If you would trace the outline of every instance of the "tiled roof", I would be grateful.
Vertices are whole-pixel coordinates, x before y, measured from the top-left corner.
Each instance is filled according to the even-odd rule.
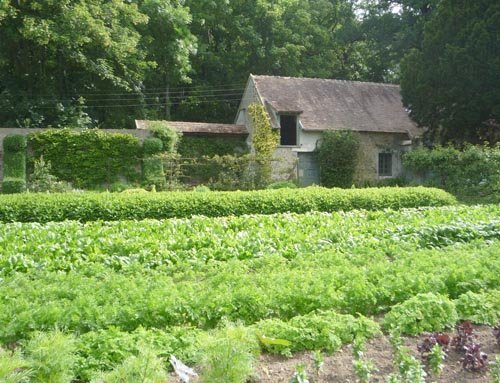
[[[248,135],[248,131],[244,125],[225,124],[215,123],[186,122],[180,121],[158,121],[136,120],[136,129],[147,129],[148,125],[153,122],[160,122],[183,133],[192,134],[216,134],[239,135]]]
[[[411,120],[401,101],[400,89],[398,85],[326,79],[280,77],[272,76],[253,76],[252,77],[259,95],[267,107],[271,107],[277,113],[283,113],[298,114],[304,130],[315,131],[347,129],[357,131],[395,133],[407,133],[411,136],[417,136],[422,134],[422,130]]]

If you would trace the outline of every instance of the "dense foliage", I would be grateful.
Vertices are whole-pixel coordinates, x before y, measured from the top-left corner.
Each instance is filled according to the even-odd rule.
[[[251,103],[248,108],[248,113],[251,124],[251,138],[252,148],[255,152],[256,159],[259,161],[259,185],[266,185],[270,183],[272,171],[272,161],[273,155],[280,142],[279,131],[271,127],[271,123],[267,112],[264,105],[257,103]]]
[[[18,193],[23,192],[26,188],[26,148],[27,144],[25,135],[7,135],[3,141],[3,148],[4,152],[3,159],[3,175],[2,192],[5,194]]]
[[[403,162],[405,167],[414,173],[414,178],[429,186],[441,187],[455,194],[468,197],[481,196],[498,200],[500,193],[500,146],[490,147],[486,146],[482,147],[470,145],[461,150],[450,147],[438,147],[431,149],[420,148],[404,155]]]
[[[0,125],[7,126],[42,127],[49,125],[56,127],[132,127],[134,118],[232,122],[248,73],[391,82],[399,81],[399,61],[412,48],[421,48],[424,27],[438,12],[441,5],[437,0],[379,0],[375,1],[327,0],[273,0],[262,2],[188,0],[184,2],[169,0],[140,0],[104,2],[93,0],[48,2],[39,0],[28,2],[2,1],[0,7]],[[476,13],[466,25],[475,25]],[[471,41],[484,37],[471,34]],[[489,17],[495,26],[493,11]],[[481,46],[488,44],[486,37]],[[493,55],[492,68],[496,65]]]
[[[415,326],[435,331],[444,324],[451,326],[457,319],[472,315],[478,323],[491,319],[493,305],[482,318],[483,308],[499,300],[498,287],[499,206],[469,207],[462,206],[378,211],[364,211],[213,218],[197,217],[184,220],[99,222],[26,223],[0,224],[0,278],[0,343],[19,342],[26,356],[45,344],[44,353],[37,353],[44,359],[50,352],[52,370],[90,381],[99,371],[112,371],[109,376],[139,364],[137,359],[149,355],[149,359],[166,367],[166,358],[173,354],[190,364],[199,363],[206,368],[213,367],[215,371],[202,370],[209,377],[234,365],[247,372],[248,352],[257,352],[255,334],[263,351],[284,354],[300,350],[335,350],[343,344],[377,335],[379,326],[365,315],[391,313],[386,317],[388,322],[404,311],[405,319],[399,330],[412,332]],[[455,315],[440,315],[449,307],[457,307]],[[72,337],[64,338],[50,329],[70,332]],[[50,347],[57,339],[61,346],[53,353]],[[214,358],[223,358],[220,365],[213,366]],[[144,351],[143,344],[153,348],[152,354]],[[420,233],[438,233],[422,239]],[[236,329],[227,321],[241,323]]]
[[[500,141],[500,111],[498,102],[500,86],[500,79],[498,75],[500,68],[500,55],[498,49],[498,25],[500,25],[500,4],[494,0],[444,0],[439,2],[431,20],[426,24],[420,46],[407,54],[402,62],[401,71],[402,98],[411,111],[412,117],[420,124],[428,128],[428,139],[445,144],[450,141],[479,143],[487,140],[493,143]]]
[[[183,136],[180,141],[178,149],[178,153],[185,158],[200,158],[207,155],[208,157],[240,154],[246,153],[248,150],[247,145],[245,140],[241,138],[224,137],[224,138],[209,136]]]
[[[67,129],[49,129],[29,135],[29,142],[34,158],[37,159],[43,156],[44,160],[50,161],[53,174],[62,180],[71,182],[74,186],[92,188],[104,184],[109,184],[124,177],[130,180],[137,180],[139,175],[140,142],[134,135],[118,133],[108,133],[104,131],[93,129],[78,131]]]
[[[188,192],[153,193],[123,193],[118,195],[109,193],[73,193],[53,195],[33,194],[0,197],[0,222],[42,222],[72,220],[86,221],[184,217],[189,217],[194,215],[221,216],[251,214],[270,214],[284,212],[333,211],[359,209],[376,210],[386,208],[394,208],[447,205],[456,203],[455,198],[440,189],[413,188],[333,189],[312,187],[304,189],[286,189],[243,192],[210,192],[206,193]]]
[[[316,156],[320,169],[320,176],[321,184],[327,187],[352,187],[358,162],[359,138],[351,131],[340,131],[328,130],[323,132],[316,149]]]

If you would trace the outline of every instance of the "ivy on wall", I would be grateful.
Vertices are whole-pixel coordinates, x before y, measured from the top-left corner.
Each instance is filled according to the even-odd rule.
[[[359,141],[359,137],[349,130],[338,130],[340,131],[327,130],[322,133],[322,136],[317,145],[316,152],[317,160],[320,167],[320,178],[322,186],[331,187],[350,187],[353,183],[355,173],[358,161],[358,153],[360,145]]]
[[[227,137],[201,136],[188,136],[184,135],[181,139],[178,148],[178,153],[185,158],[199,158],[205,156],[211,157],[214,156],[219,156],[239,154],[245,154],[248,150],[245,140],[239,137]]]
[[[279,144],[280,140],[280,136],[278,131],[272,129],[269,117],[263,105],[258,103],[252,103],[248,108],[248,112],[250,117],[253,129],[251,139],[253,147],[255,151],[256,158],[260,163],[260,184],[264,185],[269,183],[271,178],[271,162],[272,156]]]
[[[53,174],[62,180],[70,182],[76,187],[83,188],[94,188],[104,184],[110,184],[123,178],[129,181],[137,181],[140,177],[139,159],[141,150],[139,139],[130,134],[120,133],[108,133],[104,131],[94,129],[79,131],[68,129],[49,129],[29,135],[28,139],[32,154],[36,158],[42,157],[51,163]]]

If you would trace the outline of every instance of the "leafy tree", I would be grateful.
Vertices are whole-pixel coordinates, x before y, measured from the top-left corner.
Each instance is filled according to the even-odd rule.
[[[144,91],[144,83],[148,73],[150,82],[157,82],[156,73],[161,77],[167,73],[172,79],[182,78],[189,69],[186,56],[193,38],[186,30],[189,19],[186,8],[176,1],[164,1],[144,0],[130,1],[112,0],[104,2],[97,0],[72,0],[50,1],[35,0],[2,2],[0,10],[0,120],[10,125],[37,127],[89,120],[77,118],[79,108],[106,127],[124,127],[136,117],[141,117],[144,106],[148,101]]]
[[[401,83],[404,102],[411,110],[411,115],[419,124],[428,127],[428,139],[443,143],[450,141],[457,143],[487,140],[493,143],[499,141],[500,99],[500,55],[498,49],[498,37],[500,21],[500,4],[493,0],[480,0],[472,2],[464,0],[442,0],[436,9],[432,18],[425,26],[421,48],[415,48],[406,55],[402,63],[402,74]]]

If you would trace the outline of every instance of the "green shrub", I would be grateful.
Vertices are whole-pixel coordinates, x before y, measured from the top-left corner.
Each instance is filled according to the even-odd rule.
[[[43,156],[39,160],[35,160],[34,165],[34,170],[30,177],[29,190],[35,192],[66,192],[71,190],[71,185],[66,182],[60,181],[55,176],[51,174],[51,163],[44,161]]]
[[[74,378],[74,370],[76,362],[76,349],[74,339],[70,336],[64,334],[58,330],[45,333],[41,332],[35,333],[25,346],[25,351],[29,365],[33,372],[31,382],[36,383],[66,383],[70,381]]]
[[[3,148],[5,153],[10,153],[23,152],[26,150],[27,146],[27,140],[26,136],[22,135],[13,134],[9,134],[4,138],[3,143]]]
[[[152,155],[161,153],[163,149],[163,143],[160,139],[156,138],[146,138],[143,143],[143,154],[146,156],[150,156]]]
[[[168,124],[161,122],[151,122],[148,129],[154,137],[161,140],[163,145],[163,150],[168,153],[173,153],[177,151],[177,146],[182,136],[182,134],[175,129],[168,126]]]
[[[11,194],[24,192],[26,188],[26,137],[22,135],[7,135],[3,142],[4,151],[3,164],[3,177],[2,190],[4,194]]]
[[[26,156],[25,152],[19,151],[21,152],[8,152],[4,153],[4,177],[10,177],[26,179]]]
[[[331,311],[324,311],[300,316],[296,316],[288,321],[284,321],[277,319],[269,319],[257,322],[254,326],[258,334],[267,338],[281,339],[289,342],[289,345],[270,342],[267,345],[265,341],[262,344],[267,351],[288,355],[292,352],[307,350],[324,350],[330,352],[335,352],[344,344],[351,343],[355,337],[362,339],[368,338],[378,334],[380,330],[378,324],[364,317],[356,318],[350,315],[344,315]]]
[[[145,346],[141,346],[138,355],[129,357],[111,371],[100,375],[94,382],[99,383],[135,383],[139,382],[144,383],[166,383],[168,380],[168,375],[165,370],[162,359],[158,357],[156,352]]]
[[[94,371],[112,371],[116,366],[123,365],[126,359],[140,354],[142,345],[147,345],[151,348],[160,352],[157,356],[167,359],[172,353],[187,363],[193,363],[195,359],[198,340],[203,330],[189,327],[172,327],[160,329],[146,329],[139,327],[133,331],[127,332],[114,327],[92,331],[82,335],[77,339],[78,357],[78,366],[77,375],[84,380],[91,379]]]
[[[163,163],[163,159],[157,155],[163,150],[163,142],[158,138],[146,138],[143,143],[143,149],[144,157],[142,161],[143,179],[143,183],[148,187],[154,187],[155,190],[166,190],[166,181]]]
[[[290,181],[278,181],[280,182],[275,182],[268,185],[267,188],[268,189],[293,189],[297,188],[297,184],[294,183]]]
[[[14,178],[10,177],[6,178],[4,176],[4,179],[2,183],[2,193],[5,194],[12,194],[21,193],[25,191],[26,191],[26,182],[24,179],[20,178]]]
[[[251,375],[253,371],[253,364],[258,354],[258,346],[257,341],[253,333],[247,328],[239,326],[227,326],[229,327],[217,331],[204,338],[201,342],[200,351],[201,379],[203,383],[245,383]]]
[[[458,320],[455,304],[446,297],[441,295],[430,293],[420,293],[404,302],[393,306],[391,310],[384,318],[383,325],[385,329],[395,329],[400,332],[412,335],[416,335],[425,332],[439,331],[444,329],[453,327]]]
[[[28,367],[27,361],[23,359],[19,352],[13,353],[9,351],[6,351],[0,348],[0,381],[3,383],[29,383],[30,381],[31,371]]]
[[[34,158],[43,158],[52,164],[52,172],[58,179],[72,183],[76,188],[96,188],[104,184],[110,185],[118,180],[138,181],[140,177],[140,163],[139,158],[141,147],[138,139],[131,134],[111,133],[96,129],[91,129],[80,131],[76,131],[69,129],[49,129],[29,135],[29,144],[33,151]]]
[[[328,130],[323,132],[316,149],[316,155],[318,163],[320,167],[320,174],[321,184],[327,187],[350,187],[353,183],[355,173],[358,159],[359,139],[352,131],[348,130],[335,131],[333,130]]]
[[[186,217],[201,215],[213,217],[220,216],[252,214],[270,214],[288,212],[304,213],[310,211],[332,211],[360,209],[377,210],[387,208],[398,209],[406,207],[439,206],[457,203],[454,197],[441,190],[421,188],[341,189],[328,189],[317,187],[296,189],[265,190],[248,192],[215,192],[207,193],[185,192],[155,193],[122,193],[118,195],[102,193],[77,193],[53,195],[43,194],[17,196],[0,196],[0,222],[38,222],[59,221],[68,219],[81,221],[110,220]]]
[[[211,191],[209,187],[205,185],[199,185],[193,188],[193,192],[209,192]]]
[[[460,320],[469,320],[475,323],[479,324],[496,325],[500,319],[500,290],[494,290],[489,292],[475,293],[470,291],[462,295],[455,301],[456,307]]]
[[[414,173],[414,177],[425,185],[436,186],[459,195],[471,196],[480,195],[498,195],[500,191],[500,144],[494,147],[468,145],[462,151],[451,147],[437,147],[433,149],[424,148],[409,152],[403,158],[403,163],[406,168]]]
[[[248,148],[244,138],[235,138],[227,137],[223,138],[211,136],[182,136],[178,148],[178,153],[184,158],[197,158],[230,155],[243,154],[248,152]]]

